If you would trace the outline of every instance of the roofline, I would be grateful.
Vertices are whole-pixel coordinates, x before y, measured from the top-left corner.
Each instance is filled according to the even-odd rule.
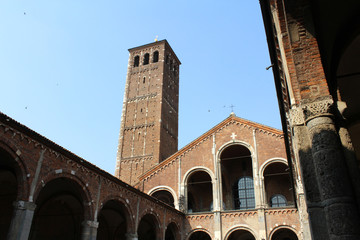
[[[79,164],[84,166],[95,172],[100,175],[126,188],[131,191],[159,204],[176,212],[179,214],[183,215],[185,214],[176,209],[171,207],[164,203],[135,188],[128,184],[117,178],[111,174],[101,169],[95,165],[78,156],[73,153],[50,140],[31,129],[24,125],[11,118],[4,113],[0,112],[0,123],[1,123],[15,129],[51,149],[78,163]]]
[[[203,139],[211,135],[215,132],[220,128],[225,125],[229,122],[233,120],[235,120],[242,123],[253,127],[260,128],[266,131],[283,136],[283,131],[261,124],[248,120],[238,117],[234,115],[230,115],[230,116],[206,132],[172,155],[163,161],[152,168],[139,177],[139,181],[143,180],[150,175],[155,171],[159,169],[164,165],[175,159],[175,158],[179,156],[198,143]]]
[[[137,50],[141,48],[150,47],[164,42],[167,47],[169,47],[170,50],[175,57],[179,64],[180,65],[181,65],[181,61],[178,58],[170,45],[166,39],[162,39],[164,40],[157,41],[143,45],[131,48],[128,49],[129,53],[130,52]]]

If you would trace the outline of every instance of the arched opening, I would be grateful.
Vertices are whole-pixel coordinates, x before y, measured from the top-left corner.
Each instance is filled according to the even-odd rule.
[[[0,149],[0,213],[1,211],[0,218],[0,239],[6,239],[9,229],[12,218],[13,212],[13,202],[16,200],[17,196],[18,182],[16,176],[14,167],[15,161],[6,151]]]
[[[138,230],[137,232],[138,236],[138,240],[156,240],[157,238],[157,229],[158,223],[155,217],[151,214],[145,214],[147,215],[143,216],[139,224]]]
[[[133,66],[136,67],[138,67],[139,66],[140,58],[139,56],[135,56],[134,58],[134,62]]]
[[[194,232],[190,235],[189,240],[211,240],[211,238],[208,233],[207,233],[203,231],[197,231],[195,232]]]
[[[286,228],[282,228],[277,230],[276,230],[273,235],[272,234],[271,240],[298,240],[297,235],[291,230]]]
[[[343,102],[345,102],[346,106],[342,106],[340,110],[343,114],[346,119],[346,122],[358,162],[358,168],[360,168],[360,95],[358,89],[360,89],[360,33],[350,42],[340,58],[338,66],[336,75],[338,91],[338,99]]]
[[[220,156],[221,166],[222,185],[223,203],[224,210],[245,209],[251,209],[255,208],[255,200],[253,180],[252,163],[251,153],[248,148],[241,145],[235,144],[237,145],[232,145],[223,150]]]
[[[111,200],[104,204],[104,205],[99,213],[98,220],[99,224],[97,232],[97,239],[102,240],[110,239],[113,240],[126,240],[127,226],[127,220],[128,212],[125,206],[121,203],[115,200]]]
[[[188,208],[188,213],[195,212],[203,212],[212,211],[213,194],[212,185],[212,180],[210,176],[207,172],[203,171],[196,171],[189,176],[187,184]]]
[[[240,229],[242,230],[236,230],[231,233],[227,239],[228,240],[255,240],[255,236],[254,238],[253,234],[246,230]]]
[[[175,207],[174,203],[174,199],[172,195],[169,191],[165,190],[160,190],[155,192],[151,195],[151,196],[165,203],[170,206]]]
[[[154,63],[158,62],[159,58],[159,52],[157,51],[156,50],[153,54],[153,63]]]
[[[33,222],[29,239],[39,240],[56,239],[81,239],[81,224],[84,219],[84,209],[82,195],[80,186],[70,179],[64,178],[58,178],[47,183],[40,193],[36,201],[37,208],[35,210]]]
[[[147,53],[144,55],[143,64],[144,65],[150,64],[149,63],[149,53]]]
[[[167,227],[165,233],[165,240],[178,240],[179,238],[179,230],[175,223],[170,223]]]
[[[294,205],[294,198],[293,189],[291,183],[290,175],[288,166],[286,164],[279,162],[275,162],[268,165],[265,169],[263,174],[264,180],[264,184],[266,199],[267,203],[269,207],[282,207],[290,205]]]

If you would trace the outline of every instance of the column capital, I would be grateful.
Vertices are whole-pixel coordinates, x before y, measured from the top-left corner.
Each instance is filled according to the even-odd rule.
[[[305,121],[308,121],[314,118],[324,116],[332,116],[332,109],[334,101],[333,100],[331,96],[326,96],[326,97],[318,99],[314,101],[310,102],[303,102],[302,104],[302,108],[304,113]]]
[[[32,202],[20,201],[22,200],[13,202],[13,205],[15,209],[22,210],[27,210],[34,211],[36,207],[36,204]]]
[[[334,114],[332,114],[332,110],[334,103],[334,102],[331,96],[328,96],[324,97],[309,101],[309,100],[302,100],[298,107],[293,107],[295,108],[290,109],[290,120],[291,126],[298,126],[303,125],[309,121],[315,118],[325,116],[330,117]]]
[[[100,223],[96,221],[84,220],[82,223],[82,225],[87,227],[94,228],[98,228],[99,224]]]

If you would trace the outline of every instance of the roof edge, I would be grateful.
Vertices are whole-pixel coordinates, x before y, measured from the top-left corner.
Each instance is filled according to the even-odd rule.
[[[276,134],[283,136],[285,134],[281,130],[274,128],[261,124],[248,120],[238,117],[234,115],[231,115],[225,119],[221,122],[188,144],[166,159],[149,170],[139,177],[140,182],[157,170],[171,161],[195,145],[203,139],[207,137],[215,132],[220,128],[225,125],[229,122],[233,120],[237,121],[250,126],[263,129],[263,130]]]

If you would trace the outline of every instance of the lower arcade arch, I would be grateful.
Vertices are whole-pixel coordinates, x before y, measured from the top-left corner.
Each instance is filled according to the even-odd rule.
[[[253,233],[247,229],[241,228],[237,228],[235,229],[234,229],[227,234],[227,237],[224,238],[227,240],[256,240],[256,239]]]
[[[271,234],[270,239],[271,240],[298,240],[298,238],[295,232],[287,228],[286,228],[283,227],[276,230]]]
[[[15,160],[4,150],[0,149],[0,213],[1,211],[0,218],[0,239],[6,239],[7,234],[10,226],[13,212],[13,202],[17,199],[17,195],[18,183],[17,176],[15,170]]]
[[[211,238],[209,234],[207,232],[203,231],[196,231],[192,233],[191,232],[190,238],[189,236],[188,240],[211,240]]]
[[[97,239],[102,240],[126,240],[126,235],[129,231],[128,227],[129,223],[129,214],[127,210],[125,205],[118,201],[114,200],[110,200],[105,203],[99,213],[98,219],[99,225],[97,231]]]
[[[172,223],[169,224],[166,229],[165,234],[165,240],[179,240],[180,238],[180,231],[176,224],[172,222]]]
[[[85,219],[85,209],[83,203],[87,200],[83,199],[82,188],[74,181],[68,178],[62,177],[53,180],[46,184],[39,194],[36,201],[36,209],[35,211],[32,225],[29,239],[40,240],[55,239],[59,240],[62,239],[66,240],[73,239],[81,239],[82,223]]]
[[[151,214],[147,214],[143,216],[139,224],[137,232],[138,238],[138,240],[155,240],[160,239],[159,228],[159,224],[155,216]]]

